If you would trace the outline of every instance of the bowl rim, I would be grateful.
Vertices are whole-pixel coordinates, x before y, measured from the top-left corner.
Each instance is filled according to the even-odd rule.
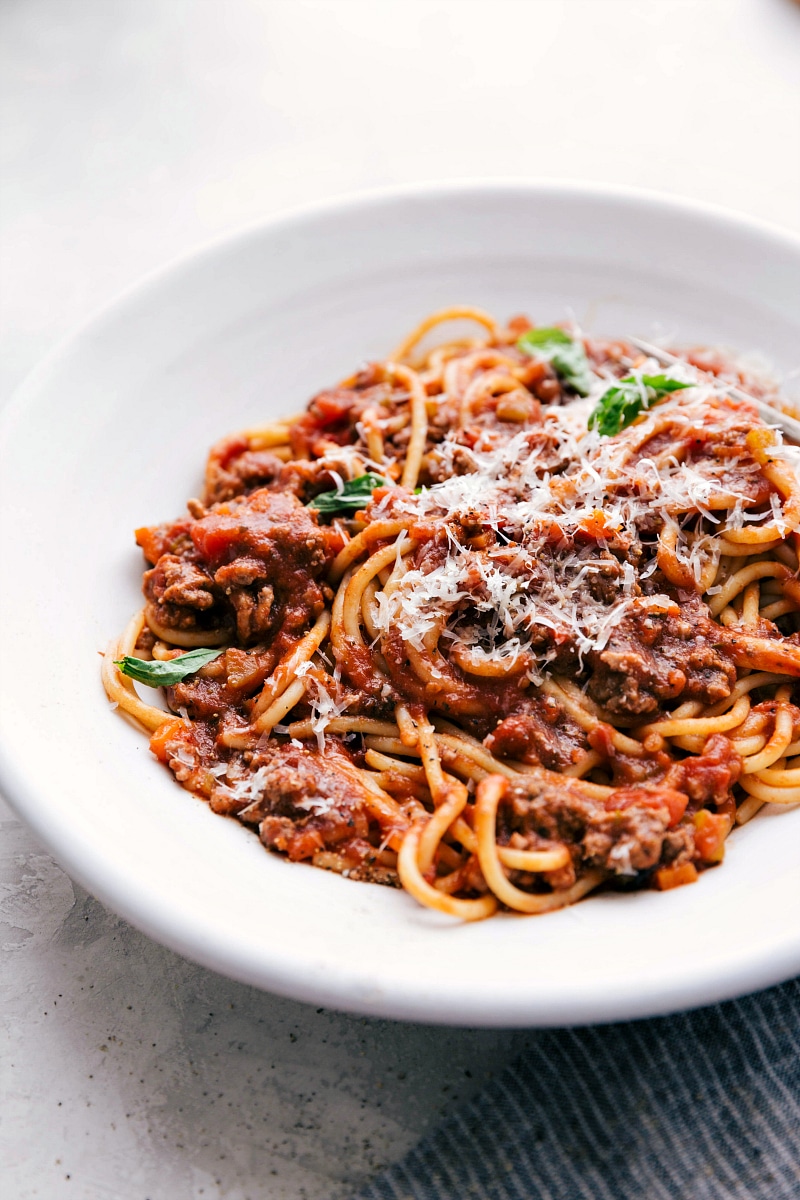
[[[181,909],[166,917],[106,864],[101,852],[86,854],[81,847],[52,836],[47,813],[41,811],[35,789],[29,787],[0,734],[0,789],[16,814],[68,873],[108,906],[156,941],[208,968],[263,989],[310,1002],[370,1015],[453,1025],[543,1026],[629,1019],[698,1006],[774,984],[800,970],[800,933],[760,959],[756,953],[720,977],[683,980],[670,991],[660,984],[658,994],[645,990],[634,997],[624,988],[606,987],[602,1001],[587,994],[551,1014],[517,998],[488,1012],[485,999],[465,997],[462,1005],[443,1013],[435,998],[410,986],[396,989],[392,994],[366,995],[358,972],[344,970],[334,978],[322,979],[309,968],[301,978],[297,956],[276,954],[270,961],[247,953],[243,943],[204,939]],[[466,197],[559,197],[594,200],[670,216],[680,215],[765,240],[800,257],[800,233],[718,205],[638,187],[557,179],[496,178],[423,182],[355,191],[286,209],[221,234],[147,272],[93,312],[57,343],[19,384],[0,411],[0,458],[11,445],[15,425],[34,396],[79,344],[125,316],[126,307],[157,291],[162,281],[209,264],[257,236],[270,235],[346,215],[411,202],[415,199],[453,201]]]
[[[126,303],[159,284],[162,279],[198,265],[258,235],[320,219],[417,198],[445,200],[471,194],[493,196],[502,194],[555,196],[562,192],[580,197],[614,201],[634,207],[644,206],[702,219],[737,230],[746,229],[780,245],[790,244],[800,254],[800,232],[745,212],[712,202],[696,200],[682,195],[638,186],[552,177],[530,178],[500,175],[488,179],[468,176],[451,179],[420,181],[345,191],[319,200],[283,207],[264,217],[254,219],[199,242],[140,275],[100,303],[56,341],[14,387],[8,399],[0,406],[0,439],[30,385],[46,374],[74,344],[113,318]]]

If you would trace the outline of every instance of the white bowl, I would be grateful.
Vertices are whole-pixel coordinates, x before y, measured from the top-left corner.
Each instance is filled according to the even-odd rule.
[[[130,533],[135,526],[177,516],[199,487],[205,451],[220,434],[298,409],[315,390],[350,372],[363,359],[382,356],[425,313],[448,304],[475,303],[503,317],[522,311],[543,322],[573,313],[586,329],[609,334],[668,332],[678,339],[762,351],[781,371],[797,367],[800,342],[800,241],[745,219],[661,197],[605,188],[510,183],[428,187],[350,199],[269,222],[178,263],[131,291],[52,356],[20,389],[0,425],[4,645],[0,689],[2,783],[17,811],[69,872],[120,914],[175,950],[241,980],[300,999],[376,1014],[441,1022],[498,1025],[558,1024],[628,1018],[718,1000],[777,982],[800,970],[800,811],[761,815],[730,839],[725,863],[692,886],[667,893],[604,894],[538,919],[504,916],[467,927],[420,908],[405,893],[354,882],[271,856],[249,832],[188,795],[147,752],[147,737],[109,709],[100,682],[98,653],[139,603],[141,558]]]

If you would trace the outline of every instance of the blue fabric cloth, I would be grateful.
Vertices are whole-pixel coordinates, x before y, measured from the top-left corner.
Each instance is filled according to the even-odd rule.
[[[800,979],[760,994],[683,1014],[625,1024],[541,1031],[530,1049],[397,1164],[375,1179],[360,1194],[360,1200],[789,1200],[800,1199]]]

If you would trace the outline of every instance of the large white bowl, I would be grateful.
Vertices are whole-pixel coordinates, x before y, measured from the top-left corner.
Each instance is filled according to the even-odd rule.
[[[299,408],[315,390],[350,372],[361,360],[383,355],[423,314],[447,304],[474,303],[505,317],[521,311],[546,321],[573,313],[586,329],[609,334],[668,332],[681,339],[762,351],[781,371],[797,367],[800,342],[800,242],[785,234],[720,211],[641,193],[572,185],[478,184],[411,189],[350,199],[269,222],[178,263],[131,291],[52,356],[24,385],[1,420],[2,568],[0,702],[2,783],[18,813],[71,874],[123,916],[173,949],[241,980],[298,998],[363,1012],[441,1022],[495,1025],[558,1024],[634,1017],[709,1002],[777,982],[800,970],[800,811],[760,816],[731,838],[724,867],[673,893],[601,894],[565,911],[539,918],[504,916],[466,927],[420,908],[404,893],[358,883],[270,856],[252,834],[185,793],[147,752],[147,738],[110,709],[100,684],[98,653],[139,603],[141,560],[130,533],[135,526],[177,516],[199,487],[204,453],[219,435]]]

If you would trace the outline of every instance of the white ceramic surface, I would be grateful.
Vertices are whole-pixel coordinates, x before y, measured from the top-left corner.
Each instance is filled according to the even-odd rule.
[[[495,184],[421,189],[369,196],[294,215],[245,232],[161,273],[130,293],[52,356],[20,390],[0,425],[4,651],[0,681],[0,768],[3,786],[20,814],[72,874],[121,914],[174,949],[240,979],[299,998],[365,1012],[443,1022],[512,1025],[606,1020],[662,1012],[766,986],[800,970],[800,811],[761,816],[731,839],[725,865],[694,886],[666,894],[604,895],[543,919],[504,917],[465,927],[420,909],[403,893],[358,884],[266,855],[253,834],[214,815],[180,788],[147,753],[145,736],[109,710],[99,680],[97,652],[137,605],[141,561],[130,536],[134,526],[175,516],[198,487],[205,450],[219,434],[298,408],[318,388],[349,372],[361,359],[382,355],[425,312],[450,303],[476,303],[504,316],[523,310],[540,321],[573,313],[586,329],[608,334],[670,332],[676,339],[725,344],[764,353],[781,373],[797,368],[800,339],[800,240],[719,211],[638,193],[575,186]]]

